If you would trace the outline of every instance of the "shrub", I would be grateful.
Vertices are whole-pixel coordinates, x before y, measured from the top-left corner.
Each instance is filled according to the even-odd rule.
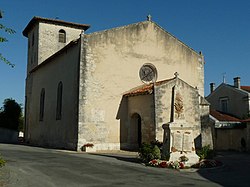
[[[202,147],[200,151],[199,149],[197,152],[197,154],[200,158],[200,160],[205,159],[212,159],[214,156],[214,152],[210,147],[210,145],[205,145],[207,146]]]
[[[146,163],[154,159],[159,159],[161,158],[161,154],[160,150],[158,146],[151,143],[151,144],[146,143],[142,143],[141,147],[139,149],[139,157],[142,161],[142,162]]]

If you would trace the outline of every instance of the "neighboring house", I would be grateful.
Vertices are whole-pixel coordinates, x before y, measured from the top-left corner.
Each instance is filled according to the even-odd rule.
[[[246,123],[243,119],[249,117],[250,107],[250,86],[240,86],[240,78],[236,77],[234,80],[234,85],[231,85],[223,83],[214,90],[214,83],[211,83],[210,86],[211,93],[206,98],[211,105],[210,116],[210,121],[212,126],[214,126],[213,136],[214,138],[214,145],[215,149],[220,150],[236,150],[240,151],[249,150],[250,143],[249,141],[250,133],[247,127]]]
[[[76,150],[80,150],[84,144],[94,144],[95,150],[136,149],[143,142],[149,142],[155,140],[163,141],[164,134],[163,125],[171,121],[173,103],[171,101],[174,88],[177,84],[185,104],[184,113],[187,121],[193,124],[195,138],[200,139],[202,128],[207,127],[209,108],[204,99],[204,58],[202,54],[195,51],[159,26],[148,17],[149,20],[125,26],[88,34],[84,34],[90,25],[72,23],[58,20],[34,17],[23,31],[23,35],[28,38],[28,56],[26,86],[26,101],[25,110],[26,114],[25,135],[25,140],[31,144]],[[177,73],[173,79],[174,72],[179,72],[179,80]],[[202,139],[196,142],[206,143]]]
[[[234,85],[230,85],[225,83],[220,84],[215,90],[214,88],[214,84],[212,83],[210,84],[211,88],[211,93],[206,98],[209,102],[211,104],[211,108],[218,111],[232,115],[240,119],[247,118],[250,113],[250,86],[241,86],[240,83],[240,79],[241,78],[238,77],[234,78]]]

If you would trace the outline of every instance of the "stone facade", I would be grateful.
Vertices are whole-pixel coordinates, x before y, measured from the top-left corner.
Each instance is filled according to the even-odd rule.
[[[184,89],[189,85],[195,89],[195,95],[189,90],[182,95],[187,103],[196,102],[188,108],[187,120],[196,127],[195,136],[199,135],[201,129],[199,103],[198,98],[204,95],[204,58],[202,54],[196,52],[152,21],[146,21],[90,34],[83,33],[89,26],[59,21],[39,18],[31,21],[24,31],[24,35],[30,39],[34,36],[38,48],[29,49],[26,88],[26,129],[25,134],[26,140],[38,144],[44,144],[56,147],[64,147],[68,149],[80,150],[86,144],[94,144],[96,150],[111,150],[132,145],[136,140],[131,138],[137,132],[131,126],[135,120],[141,120],[141,141],[148,141],[152,139],[163,140],[162,124],[169,121],[169,107],[167,102],[163,103],[163,99],[170,99],[168,95],[171,91],[171,87],[157,88],[154,95],[143,95],[136,98],[124,97],[125,92],[132,88],[143,85],[138,75],[140,68],[146,63],[153,64],[157,70],[158,80],[163,80],[172,77],[177,70],[181,77],[188,84],[183,84]],[[62,120],[55,120],[55,114],[57,99],[56,95],[57,87],[60,80],[63,84]],[[44,121],[39,123],[40,92],[43,87],[46,91]],[[65,44],[58,44],[58,33],[62,28],[67,34],[67,40]],[[30,60],[34,54],[37,58],[37,64],[32,65]],[[163,107],[157,106],[161,102]],[[162,93],[167,93],[163,97]],[[57,136],[56,132],[60,132]]]
[[[123,112],[127,118],[124,118],[121,124],[121,137],[127,137],[124,142],[130,143],[130,138],[129,133],[131,129],[129,125],[132,127],[141,129],[141,139],[144,142],[150,142],[156,140],[162,142],[170,141],[170,131],[166,129],[166,125],[173,129],[176,128],[166,124],[177,124],[178,120],[185,124],[186,124],[184,129],[191,132],[192,135],[193,149],[209,144],[213,146],[211,131],[209,124],[202,118],[209,119],[209,107],[208,103],[204,104],[204,98],[200,96],[197,89],[192,87],[178,77],[161,81],[160,81],[153,84],[140,86],[125,93],[123,101]],[[132,123],[133,119],[133,114],[138,114],[140,118],[140,122]],[[136,141],[140,134],[133,134],[134,139]],[[137,147],[140,141],[139,141],[132,143],[137,143]],[[180,131],[183,129],[178,129],[175,131]],[[200,110],[202,106],[204,110]],[[136,147],[131,145],[128,147]],[[169,147],[167,152],[170,152]],[[202,131],[203,128],[204,134]]]
[[[38,70],[32,71],[32,81],[31,92],[27,99],[30,105],[26,106],[26,116],[25,138],[34,144],[65,148],[76,148],[77,140],[77,123],[78,101],[77,103],[78,91],[78,44],[76,44],[70,48],[63,51],[57,58],[53,59],[53,63],[49,63]],[[57,90],[59,82],[62,82],[63,86],[62,119],[57,121],[56,117],[57,97]],[[44,120],[39,120],[40,100],[40,95],[43,88],[45,90],[44,113]]]

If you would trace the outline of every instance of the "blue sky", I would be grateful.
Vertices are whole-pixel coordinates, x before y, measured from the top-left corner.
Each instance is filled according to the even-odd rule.
[[[242,85],[250,85],[250,75],[249,71],[250,55],[250,1],[248,0],[180,0],[85,0],[77,0],[73,1],[59,0],[44,0],[40,1],[30,0],[0,0],[0,8],[4,13],[4,18],[0,19],[0,23],[12,28],[16,31],[16,35],[7,35],[9,42],[0,44],[0,52],[9,60],[16,65],[14,69],[0,62],[0,106],[4,99],[10,97],[14,99],[19,103],[24,103],[27,54],[27,40],[21,33],[33,16],[39,16],[49,18],[57,18],[67,21],[92,25],[88,32],[92,32],[137,22],[144,21],[149,13],[152,15],[152,19],[169,32],[198,52],[202,51],[205,57],[205,95],[209,95],[209,82],[215,82],[217,87],[222,82],[223,74],[226,74],[226,82],[232,85],[234,77],[240,76]],[[7,36],[2,32],[0,32],[1,36]]]

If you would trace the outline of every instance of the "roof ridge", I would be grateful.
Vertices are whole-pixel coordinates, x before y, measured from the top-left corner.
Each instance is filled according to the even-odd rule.
[[[68,49],[72,46],[77,44],[79,42],[79,38],[77,39],[75,39],[69,42],[68,44],[58,51],[54,53],[42,62],[36,66],[32,69],[31,69],[29,73],[33,73],[34,72],[38,69],[39,69],[49,63],[51,60],[52,59],[56,57],[60,54],[64,52],[64,51]]]
[[[67,25],[71,25],[72,27],[81,28],[84,30],[86,30],[91,26],[88,24],[83,24],[71,22],[61,20],[57,19],[53,19],[40,17],[38,16],[34,16],[29,22],[25,28],[22,33],[23,33],[24,36],[28,37],[28,33],[29,31],[32,27],[37,21],[46,22],[50,22],[60,24]]]
[[[174,35],[173,34],[169,32],[157,23],[151,20],[145,20],[147,21],[142,21],[138,22],[125,25],[121,26],[113,27],[115,28],[106,29],[87,34],[85,35],[91,35],[98,34],[109,31],[121,29],[128,27],[132,25],[140,24],[145,23],[150,23],[150,22],[154,24],[164,32],[168,34],[179,42],[186,47],[197,54],[197,55],[201,55],[201,54],[179,39]]]
[[[133,25],[138,25],[142,23],[153,22],[151,21],[139,21],[141,22],[137,22],[128,24],[121,26],[117,26],[115,27],[102,30],[93,32],[88,34],[84,34],[87,35],[95,35],[103,33],[108,31],[117,30],[121,29],[126,28]]]

